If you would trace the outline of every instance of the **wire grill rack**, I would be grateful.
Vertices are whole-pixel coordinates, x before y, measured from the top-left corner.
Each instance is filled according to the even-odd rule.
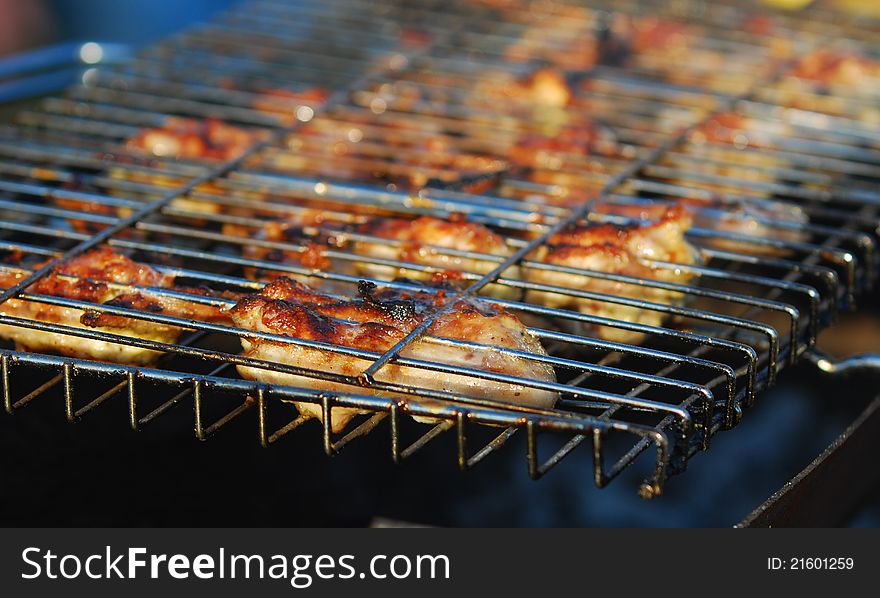
[[[388,429],[393,460],[403,461],[443,433],[455,433],[460,468],[469,469],[523,434],[529,473],[536,480],[584,443],[592,447],[594,483],[602,487],[635,461],[650,462],[640,494],[651,497],[720,431],[734,427],[757,394],[814,343],[817,333],[875,282],[880,134],[870,91],[791,86],[793,65],[816,49],[833,47],[871,55],[873,26],[818,7],[804,13],[769,14],[751,5],[696,2],[493,2],[413,3],[336,0],[292,5],[274,0],[256,0],[138,54],[124,65],[88,69],[81,84],[18,114],[14,124],[0,128],[0,242],[6,257],[0,267],[21,277],[0,294],[0,324],[155,350],[163,354],[153,366],[142,367],[2,349],[0,371],[5,409],[10,414],[60,384],[68,420],[75,421],[108,400],[128,400],[129,425],[137,431],[183,402],[193,402],[195,435],[203,440],[233,421],[252,420],[265,447],[311,420],[288,405],[292,401],[320,406],[325,450],[330,455],[367,433]],[[460,213],[503,237],[507,254],[428,247],[432,253],[473,265],[431,317],[386,353],[362,351],[114,305],[36,293],[28,289],[60,262],[105,243],[191,285],[252,293],[264,285],[248,272],[286,274],[350,297],[363,279],[384,287],[437,292],[416,282],[444,268],[400,256],[394,259],[356,252],[356,246],[395,244],[355,227],[369,216],[454,218]],[[581,221],[631,225],[633,209],[673,202],[685,197],[696,217],[686,236],[703,257],[698,264],[652,262],[653,269],[692,273],[698,282],[690,285],[543,263],[532,256],[553,234]],[[550,351],[548,356],[493,349],[554,367],[557,383],[409,358],[401,353],[427,335],[428,326],[463,297],[482,297],[515,313]],[[140,152],[125,141],[172,118],[219,119],[249,133],[247,149],[218,159],[178,159]],[[382,382],[378,374],[391,363],[555,392],[560,398],[550,410]],[[176,344],[15,316],[10,300],[121,316],[187,331]],[[333,376],[326,372],[257,360],[240,354],[241,338],[261,338],[346,355],[364,365],[358,376]],[[564,76],[572,98],[563,106],[542,107],[497,93],[549,66]],[[599,140],[592,152],[554,151],[542,162],[524,163],[514,157],[521,138],[552,140],[564,127],[592,127]],[[236,365],[348,383],[351,392],[332,392],[252,382],[237,376]],[[652,46],[626,56],[615,54],[614,33],[621,18],[657,18]],[[571,309],[578,301],[661,314],[647,323]],[[171,289],[126,287],[152,295],[229,308],[236,300]],[[320,209],[322,222],[298,229],[295,237],[265,235],[268,226]],[[334,244],[323,252],[335,267],[318,271],[293,259],[328,237]],[[333,433],[330,414],[341,407],[367,411],[343,433]],[[525,270],[574,276],[582,285],[547,284],[522,275]],[[529,291],[569,297],[568,307],[551,307],[523,299]],[[621,294],[594,291],[596,282],[616,283]],[[479,349],[461,341],[431,338],[434,343]],[[661,290],[684,300],[650,300]]]

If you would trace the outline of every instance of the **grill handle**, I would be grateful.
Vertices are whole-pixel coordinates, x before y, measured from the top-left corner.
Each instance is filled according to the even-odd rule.
[[[863,354],[857,355],[841,360],[836,360],[832,358],[820,351],[814,349],[804,353],[804,358],[809,362],[816,366],[820,371],[833,375],[846,375],[855,373],[880,375],[880,355],[876,354]]]

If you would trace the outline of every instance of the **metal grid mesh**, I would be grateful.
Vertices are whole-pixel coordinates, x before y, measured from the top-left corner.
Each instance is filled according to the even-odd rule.
[[[196,435],[202,440],[247,413],[255,414],[260,441],[267,446],[308,421],[288,401],[319,405],[328,455],[388,421],[393,459],[406,459],[439,435],[455,429],[460,467],[471,467],[521,433],[526,435],[528,471],[537,479],[587,440],[592,446],[594,480],[603,486],[652,446],[656,456],[640,492],[649,497],[720,429],[732,428],[759,391],[814,341],[817,332],[874,282],[878,163],[877,132],[870,128],[870,98],[792,88],[787,83],[799,57],[835,43],[872,52],[865,27],[840,18],[818,26],[807,16],[775,15],[761,22],[754,12],[714,4],[613,3],[614,12],[567,3],[380,3],[340,0],[297,6],[261,0],[151,48],[120,68],[89,70],[82,85],[19,115],[15,125],[0,129],[3,270],[20,276],[0,297],[5,306],[17,300],[119,316],[187,331],[177,343],[125,336],[97,328],[71,327],[0,313],[0,323],[160,351],[160,361],[148,368],[2,350],[0,368],[6,410],[11,413],[56,385],[63,385],[67,417],[73,421],[107,400],[127,393],[130,424],[136,430],[186,400],[194,401]],[[458,217],[489,226],[508,248],[503,254],[427,246],[432,255],[461,263],[463,285],[440,301],[436,312],[386,353],[372,352],[243,330],[217,323],[32,292],[27,288],[60,261],[106,243],[187,284],[237,292],[259,290],[267,274],[288,274],[344,296],[355,296],[361,280],[404,290],[436,291],[416,282],[445,268],[403,255],[379,257],[361,249],[395,243],[357,227],[368,218]],[[686,236],[703,258],[698,264],[650,262],[654,271],[688,272],[697,277],[694,285],[550,264],[533,257],[552,235],[582,221],[631,225],[638,210],[685,198],[696,219]],[[421,341],[472,351],[488,348],[428,335],[429,326],[464,297],[480,297],[515,313],[548,348],[548,356],[494,348],[498,353],[554,367],[556,383],[405,357],[406,349]],[[139,151],[128,142],[146,127],[165,127],[171,118],[221,119],[246,136],[245,149],[209,159],[180,159]],[[390,364],[559,393],[555,408],[541,409],[381,381]],[[344,355],[361,364],[358,375],[333,376],[322,370],[260,361],[240,354],[240,338],[259,338]],[[237,364],[349,384],[350,392],[331,392],[257,383],[238,378]],[[562,75],[572,96],[561,106],[516,97],[517,84],[549,66]],[[597,141],[586,151],[554,148],[541,162],[524,161],[516,154],[523,139],[546,144],[568,129],[590,132]],[[234,295],[127,286],[118,290],[223,307],[234,305]],[[634,21],[646,31],[646,49],[619,57],[613,45],[615,28]],[[323,219],[278,238],[265,234],[271,226],[319,209]],[[306,267],[300,258],[312,243],[331,239],[330,268]],[[345,407],[368,411],[339,435],[330,426],[332,411]],[[17,373],[36,368],[52,376],[36,389],[16,388]],[[646,322],[608,316],[616,308],[661,315]],[[579,284],[539,283],[525,271],[561,275]],[[569,298],[562,308],[530,300],[534,292]],[[547,458],[537,444],[552,431],[560,438]],[[728,25],[732,14],[749,25],[735,31]]]

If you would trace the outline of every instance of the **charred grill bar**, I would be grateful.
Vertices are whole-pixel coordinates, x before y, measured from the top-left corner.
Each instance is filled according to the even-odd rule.
[[[602,487],[651,449],[655,453],[640,492],[651,497],[721,430],[733,428],[759,392],[815,343],[817,333],[875,283],[880,133],[863,124],[876,117],[870,102],[856,94],[791,87],[791,72],[805,56],[829,47],[870,51],[871,27],[837,16],[820,24],[809,15],[762,15],[721,4],[616,2],[605,11],[564,2],[415,4],[342,0],[299,5],[259,0],[147,50],[123,65],[87,71],[82,84],[17,115],[15,124],[0,129],[0,243],[3,273],[18,276],[0,295],[2,306],[17,301],[121,317],[185,331],[174,343],[0,313],[0,324],[162,352],[155,366],[141,367],[2,349],[0,367],[5,410],[11,414],[59,384],[72,422],[106,401],[127,396],[130,427],[138,430],[184,401],[193,402],[195,436],[204,440],[238,417],[250,417],[265,447],[309,421],[286,403],[314,403],[322,413],[324,450],[331,455],[364,434],[389,432],[392,459],[403,461],[441,434],[455,433],[460,468],[471,468],[519,434],[526,435],[528,473],[538,479],[584,443],[591,447],[595,483]],[[388,351],[368,351],[113,304],[42,294],[32,289],[58,265],[105,243],[192,287],[212,286],[214,294],[127,284],[123,290],[224,309],[236,304],[233,292],[256,292],[264,285],[248,272],[271,272],[325,284],[322,292],[353,297],[361,280],[403,291],[440,293],[435,311]],[[641,224],[646,209],[682,198],[694,213],[694,223],[685,234],[702,258],[692,263],[653,260],[655,271],[685,274],[689,283],[572,267],[533,258],[554,235],[577,223]],[[473,297],[502,306],[523,320],[548,349],[549,356],[493,347],[508,358],[549,365],[557,374],[554,382],[406,357],[400,353],[420,340],[461,349],[488,349],[427,334],[431,325],[461,299]],[[379,256],[353,248],[396,244],[361,225],[372,217],[458,219],[485,225],[504,240],[508,254],[427,246],[432,255],[478,266],[462,269],[460,286],[448,292],[419,284],[445,268],[405,254]],[[555,408],[530,407],[383,381],[378,374],[393,365],[558,393]],[[246,139],[243,150],[204,158],[137,148],[130,142],[147,129],[165,130],[173,119],[220,120]],[[339,375],[241,355],[239,339],[260,339],[347,356],[364,365],[358,375]],[[265,384],[239,378],[235,365],[350,384],[347,394]],[[644,40],[617,38],[620,19],[653,17]],[[368,412],[336,434],[331,413],[346,407]],[[572,278],[613,284],[618,294],[547,282]],[[265,230],[317,210],[323,215],[272,238]],[[590,136],[590,150],[549,145],[567,133]],[[646,323],[612,316],[627,309],[660,315]],[[301,259],[320,241],[323,268]],[[528,299],[541,294],[567,298],[559,308]],[[524,161],[517,153],[523,138],[538,144]],[[22,389],[25,372],[40,372],[41,384]],[[571,308],[585,302],[601,306],[591,313]],[[731,14],[748,26],[729,28]]]

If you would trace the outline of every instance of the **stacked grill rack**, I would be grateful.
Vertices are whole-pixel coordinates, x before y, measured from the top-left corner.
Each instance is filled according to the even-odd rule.
[[[17,115],[15,124],[0,129],[0,242],[14,270],[43,259],[54,260],[0,295],[0,302],[16,299],[123,316],[191,331],[175,345],[0,314],[1,323],[162,351],[156,366],[137,367],[2,349],[0,365],[4,406],[10,414],[59,385],[71,422],[109,400],[128,400],[129,425],[136,430],[191,400],[196,437],[204,440],[228,424],[251,419],[265,447],[310,421],[287,404],[293,400],[322,406],[324,450],[333,455],[358,437],[386,429],[394,461],[405,460],[443,433],[455,433],[458,464],[467,470],[524,434],[529,474],[538,479],[584,443],[592,448],[594,481],[601,487],[653,449],[641,495],[652,496],[721,430],[734,427],[758,394],[815,342],[817,333],[875,283],[880,167],[880,131],[863,124],[870,102],[836,93],[826,97],[785,87],[793,60],[820,47],[838,44],[870,52],[870,28],[839,16],[818,25],[809,14],[771,16],[778,29],[730,29],[728,17],[758,14],[723,4],[628,2],[586,9],[572,2],[411,4],[335,0],[302,4],[257,0],[138,54],[123,66],[87,70],[82,84]],[[425,334],[430,320],[385,354],[310,344],[363,360],[361,376],[338,377],[352,392],[336,393],[255,383],[237,377],[236,364],[327,379],[329,375],[241,356],[239,339],[272,336],[216,324],[39,294],[27,290],[56,263],[103,244],[142,257],[161,271],[214,288],[256,291],[263,285],[242,275],[248,269],[280,272],[325,283],[350,296],[364,276],[347,266],[370,265],[426,274],[438,268],[354,253],[350,244],[390,242],[350,228],[305,227],[303,236],[336,240],[325,256],[346,267],[324,271],[265,258],[268,252],[305,252],[303,240],[259,238],[268,223],[315,208],[351,225],[368,212],[393,218],[465,216],[503,235],[511,256],[433,248],[435,252],[491,264],[485,273],[464,272],[465,287],[444,300],[485,296],[489,287],[513,290],[505,298],[485,297],[520,316],[551,354],[516,356],[553,365],[559,382],[549,383],[402,357],[400,352]],[[700,282],[690,285],[548,265],[530,257],[552,234],[580,221],[628,224],[633,219],[594,210],[599,202],[630,207],[683,197],[706,202],[688,236],[704,257],[702,264],[653,263],[654,268],[692,271]],[[216,118],[254,132],[252,146],[229,160],[176,160],[139,154],[124,143],[145,127],[161,127],[169,117]],[[655,14],[675,24],[693,60],[670,65],[648,51],[626,67],[613,60],[598,66],[579,54],[582,40],[606,36],[617,14]],[[390,363],[559,392],[556,408],[538,409],[379,382],[375,374]],[[615,155],[564,156],[552,164],[525,167],[505,158],[519,136],[541,133],[552,119],[596,121],[616,139]],[[472,89],[502,87],[549,65],[563,73],[574,97],[567,107],[550,110],[508,103],[473,103]],[[526,267],[682,294],[688,300],[676,305],[537,283],[517,274]],[[530,289],[667,314],[661,327],[524,302],[520,294]],[[808,220],[759,216],[766,237],[711,226],[730,217],[714,199],[738,207],[790,201]],[[724,113],[742,119],[748,135],[706,142],[705,125]],[[267,91],[327,87],[327,98],[290,105]],[[332,433],[330,413],[345,406],[369,411],[340,435]],[[647,335],[637,344],[613,342],[582,332],[587,326]],[[235,302],[152,287],[148,292],[228,307]],[[376,279],[377,286],[427,290],[413,281]],[[358,393],[358,385],[390,392],[389,397]],[[415,423],[410,416],[435,419],[436,424]],[[311,341],[271,339],[307,347]]]

